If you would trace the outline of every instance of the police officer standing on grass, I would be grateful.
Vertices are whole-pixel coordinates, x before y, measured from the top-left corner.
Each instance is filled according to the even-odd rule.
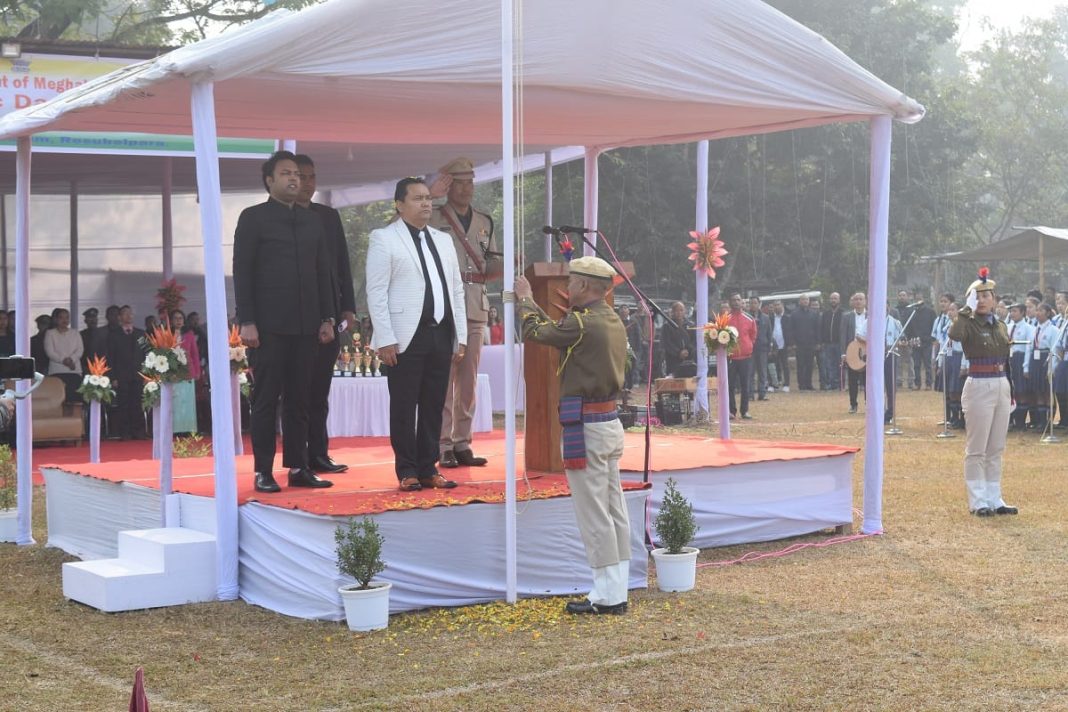
[[[966,292],[966,307],[961,310],[949,330],[949,337],[960,342],[970,366],[962,397],[966,426],[966,446],[964,470],[971,514],[982,517],[1017,514],[1018,508],[1005,504],[1001,492],[1002,460],[1011,408],[1011,385],[1008,377],[1010,341],[1006,325],[995,317],[995,281],[988,279],[988,270],[984,267]]]
[[[604,298],[611,287],[615,270],[601,258],[587,256],[571,260],[568,287],[569,314],[556,323],[533,301],[530,283],[522,276],[516,278],[514,290],[524,340],[557,347],[561,351],[560,420],[563,427],[563,454],[565,470],[588,560],[593,572],[593,588],[585,600],[568,602],[566,611],[577,614],[623,614],[627,608],[630,549],[629,519],[619,476],[618,462],[623,452],[623,431],[616,408],[616,397],[623,385],[626,356],[626,329]]]

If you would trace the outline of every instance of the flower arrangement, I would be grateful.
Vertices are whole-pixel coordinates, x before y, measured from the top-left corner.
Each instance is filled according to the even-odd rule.
[[[235,324],[230,328],[228,340],[230,368],[232,374],[239,374],[248,369],[247,350],[241,339],[239,329]]]
[[[738,330],[729,324],[729,314],[724,312],[703,327],[706,346],[709,350],[715,350],[721,347],[725,347],[728,354],[732,353],[739,345],[739,337]]]
[[[174,310],[178,310],[186,300],[183,294],[186,288],[184,285],[179,285],[176,279],[172,278],[171,280],[164,281],[161,286],[157,291],[156,300],[156,305],[157,311],[161,316],[164,321],[169,323],[169,316]]]
[[[248,372],[245,370],[237,372],[237,378],[241,395],[247,398],[250,397],[251,391],[251,382],[248,376]]]
[[[188,360],[185,350],[180,346],[177,334],[167,326],[159,325],[145,339],[149,348],[142,366],[142,374],[154,380],[171,383],[187,380],[189,376]]]
[[[559,248],[561,253],[565,260],[569,262],[573,257],[575,250],[573,243],[567,235],[564,235],[562,241],[559,242]]]
[[[151,410],[157,407],[160,402],[160,381],[156,378],[147,376],[144,374],[140,374],[145,381],[142,392],[142,408],[145,410]]]
[[[109,405],[115,397],[115,392],[111,386],[111,379],[106,375],[109,370],[105,356],[98,355],[89,359],[87,363],[88,372],[83,378],[81,385],[77,388],[77,392],[81,395],[86,402],[98,401]]]
[[[705,234],[693,230],[689,234],[694,241],[689,243],[688,248],[692,251],[688,258],[693,264],[693,271],[702,272],[713,278],[716,276],[715,268],[724,266],[726,262],[721,258],[728,253],[724,248],[724,242],[718,239],[721,229],[717,226],[711,229]]]

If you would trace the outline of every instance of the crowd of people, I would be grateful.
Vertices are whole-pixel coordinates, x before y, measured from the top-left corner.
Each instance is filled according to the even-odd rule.
[[[858,413],[860,395],[864,390],[869,327],[866,294],[859,292],[851,296],[845,308],[838,292],[832,292],[824,305],[818,297],[801,294],[790,311],[780,298],[766,303],[754,296],[746,300],[738,293],[719,306],[739,332],[739,347],[729,355],[728,374],[731,416],[749,419],[749,400],[766,401],[769,393],[797,391],[848,391],[848,413]],[[894,397],[898,389],[945,391],[945,420],[948,428],[965,428],[961,397],[970,367],[960,343],[949,337],[949,328],[962,306],[952,293],[939,295],[936,307],[929,306],[927,290],[901,291],[887,306],[887,321],[881,345],[885,353],[884,380],[887,385],[885,419],[888,423],[894,416]],[[1002,298],[995,314],[1010,329],[1014,408],[1009,429],[1042,432],[1048,427],[1068,428],[1064,410],[1068,405],[1068,362],[1064,358],[1068,340],[1064,327],[1068,305],[1068,292],[1047,289],[1045,293],[1033,289],[1021,302]],[[696,328],[683,301],[671,304],[670,321],[663,320],[653,344],[651,370],[648,361],[650,351],[648,321],[637,317],[628,305],[617,310],[626,328],[632,358],[626,376],[627,389],[644,382],[645,378],[696,376]],[[1054,413],[1060,414],[1058,422],[1049,424]],[[708,375],[717,373],[713,365]]]

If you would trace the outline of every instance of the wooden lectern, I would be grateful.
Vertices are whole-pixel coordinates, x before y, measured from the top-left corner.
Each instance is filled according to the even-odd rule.
[[[558,407],[560,395],[558,370],[561,354],[557,348],[529,342],[524,343],[524,370],[526,401],[525,436],[525,457],[528,470],[540,472],[564,472],[561,450],[561,428],[558,418]],[[567,263],[559,262],[546,263],[541,262],[528,265],[525,275],[532,287],[534,301],[555,321],[565,316],[568,307],[567,290],[569,272]],[[632,262],[623,262],[622,266],[629,278],[635,276]],[[613,290],[606,297],[609,304],[613,303]]]

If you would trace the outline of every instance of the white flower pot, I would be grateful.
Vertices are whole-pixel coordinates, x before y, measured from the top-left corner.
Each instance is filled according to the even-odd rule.
[[[682,553],[676,554],[668,554],[666,548],[653,549],[651,554],[654,559],[658,586],[659,590],[666,592],[679,592],[692,590],[695,586],[696,574],[696,561],[700,550],[692,547],[682,547]]]
[[[344,586],[338,589],[343,601],[348,626],[351,631],[368,631],[382,629],[388,627],[389,613],[389,594],[392,584],[387,582],[381,582],[371,581],[369,589],[359,589],[356,585]]]
[[[17,519],[17,508],[0,510],[0,542],[16,542],[18,530]]]

